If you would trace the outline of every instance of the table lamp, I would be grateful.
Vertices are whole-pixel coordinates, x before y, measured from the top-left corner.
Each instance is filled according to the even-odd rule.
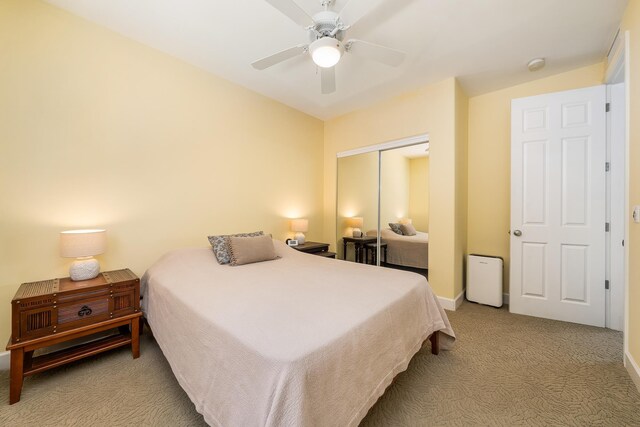
[[[69,258],[77,258],[72,264],[69,271],[71,279],[75,281],[87,280],[97,277],[100,271],[100,266],[98,261],[92,256],[104,253],[106,248],[106,231],[101,229],[93,229],[91,230],[76,230],[64,231],[60,233],[60,252],[62,257]]]
[[[308,232],[308,219],[295,219],[291,221],[291,230],[297,233],[294,236],[295,240],[297,240],[299,244],[305,244],[305,237],[304,232]]]
[[[362,237],[362,233],[361,229],[363,226],[363,218],[361,217],[353,217],[349,219],[349,224],[352,228],[352,236],[355,237]]]

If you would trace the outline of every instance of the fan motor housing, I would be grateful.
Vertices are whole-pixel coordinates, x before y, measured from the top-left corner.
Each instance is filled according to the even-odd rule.
[[[330,36],[339,40],[342,40],[344,36],[344,30],[341,29],[343,26],[338,14],[333,11],[328,10],[317,13],[312,17],[316,25],[309,32],[311,42],[323,37]],[[338,29],[332,36],[332,34],[338,27]]]

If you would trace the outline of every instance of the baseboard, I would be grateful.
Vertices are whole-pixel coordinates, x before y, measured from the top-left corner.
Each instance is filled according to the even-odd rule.
[[[507,293],[503,293],[503,304],[505,305],[509,305],[509,294]]]
[[[445,310],[454,311],[461,305],[464,300],[465,291],[464,290],[461,292],[453,299],[437,296],[438,299],[441,305]]]
[[[463,301],[464,301],[465,295],[465,290],[463,290],[457,295],[454,301],[455,305],[454,312],[455,310],[455,309],[459,308]]]
[[[631,378],[635,384],[640,392],[640,368],[633,358],[629,352],[625,352],[625,366]]]
[[[8,371],[10,368],[10,351],[6,351],[4,352],[0,352],[0,371]]]

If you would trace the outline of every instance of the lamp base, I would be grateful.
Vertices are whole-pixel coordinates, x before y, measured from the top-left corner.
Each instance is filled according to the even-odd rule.
[[[363,235],[362,231],[358,228],[353,228],[352,235],[352,237],[356,238],[360,238],[364,236]]]
[[[294,239],[298,241],[299,244],[304,244],[305,242],[305,237],[304,233],[300,232],[297,232],[294,237]]]
[[[100,266],[98,260],[92,257],[86,258],[80,258],[75,260],[72,264],[69,271],[71,280],[76,281],[88,280],[97,277],[100,271]]]

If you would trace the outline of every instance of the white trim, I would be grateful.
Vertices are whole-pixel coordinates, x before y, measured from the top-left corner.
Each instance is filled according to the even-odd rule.
[[[458,309],[461,305],[464,300],[465,296],[465,290],[462,290],[455,299],[455,309]]]
[[[612,65],[607,68],[604,81],[608,84],[612,84],[619,83],[624,81],[625,60],[627,31],[623,36],[622,40],[618,31],[612,45],[611,50],[608,56],[608,63]]]
[[[632,380],[635,384],[640,392],[640,368],[633,358],[629,352],[625,352],[624,364]]]
[[[606,279],[610,281],[610,287],[606,292],[606,312],[605,327],[615,330],[624,331],[624,316],[625,282],[624,278],[625,264],[625,249],[622,243],[625,239],[626,215],[625,201],[627,190],[625,183],[625,127],[626,115],[624,110],[626,103],[624,99],[625,93],[624,75],[619,83],[607,84],[607,101],[612,106],[607,115],[607,160],[611,167],[607,175],[607,209],[607,220],[611,225],[610,233],[606,233],[607,254],[606,259]]]
[[[625,214],[629,216],[630,210],[629,195],[630,181],[629,177],[630,165],[630,102],[631,98],[630,87],[631,85],[629,80],[630,74],[630,33],[627,29],[624,36],[624,70],[625,92],[625,113],[626,117],[625,134],[625,186],[626,190],[625,199]],[[624,254],[625,262],[624,283],[625,289],[623,347],[625,353],[629,353],[629,267],[629,225],[625,229],[625,245]]]
[[[458,294],[454,299],[438,296],[437,297],[441,305],[445,310],[454,311],[461,305],[464,300],[465,291],[464,290]]]
[[[345,151],[337,153],[337,158],[346,157],[366,153],[378,151],[383,151],[406,146],[429,142],[429,136],[427,133],[382,143]]]
[[[10,351],[3,351],[5,352],[0,352],[0,371],[8,371],[10,367]]]

